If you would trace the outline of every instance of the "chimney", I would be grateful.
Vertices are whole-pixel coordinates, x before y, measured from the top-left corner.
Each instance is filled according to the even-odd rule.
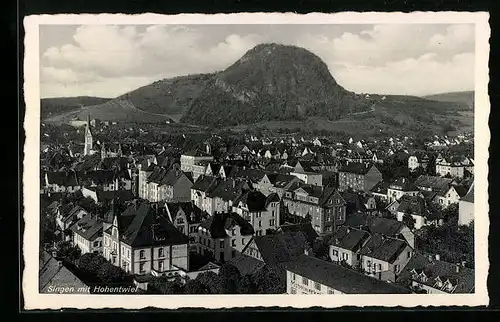
[[[457,264],[456,267],[456,273],[459,273],[460,271],[460,269],[461,265],[459,264]]]
[[[461,264],[462,267],[465,267],[466,263],[466,261],[462,261]]]
[[[428,259],[430,263],[431,262],[433,261],[433,256],[432,255],[428,255]]]
[[[435,258],[438,262],[440,260],[440,256],[441,255],[437,254],[436,253]]]
[[[53,258],[57,258],[58,256],[57,255],[57,251],[54,249],[53,249],[51,254]]]

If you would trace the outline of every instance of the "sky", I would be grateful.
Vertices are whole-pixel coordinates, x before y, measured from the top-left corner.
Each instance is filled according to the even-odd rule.
[[[40,89],[42,97],[94,96],[111,98],[164,78],[222,70],[236,61],[247,51],[258,44],[271,42],[304,47],[320,57],[327,65],[332,75],[338,83],[348,90],[361,93],[397,94],[417,96],[474,89],[474,70],[475,32],[473,24],[409,24],[347,25],[343,24],[317,25],[255,25],[44,25],[40,26]]]

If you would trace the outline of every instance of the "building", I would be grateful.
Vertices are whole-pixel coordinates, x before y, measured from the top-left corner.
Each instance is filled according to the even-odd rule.
[[[472,184],[467,193],[464,197],[460,199],[459,204],[459,215],[458,224],[461,225],[467,225],[474,221],[475,216],[474,213],[474,184]]]
[[[405,294],[412,293],[407,289],[391,283],[374,279],[350,269],[331,263],[304,254],[296,260],[285,265],[286,270],[287,290],[287,294]]]
[[[87,115],[87,119],[85,133],[85,140],[84,151],[84,155],[91,155],[95,153],[95,152],[93,149],[93,137],[91,129],[90,119],[90,115]]]
[[[415,248],[415,236],[411,229],[402,222],[392,219],[361,213],[356,213],[346,218],[345,226],[364,230],[372,234],[381,234],[389,237],[403,239],[413,248]]]
[[[414,154],[409,156],[408,161],[408,167],[410,171],[414,171],[418,169],[418,168],[427,169],[428,164],[429,162],[429,158],[427,154],[423,153],[416,153]]]
[[[280,200],[277,194],[269,194],[267,197],[259,191],[250,190],[243,193],[233,201],[232,211],[239,214],[253,226],[256,237],[257,236],[265,235],[270,230],[275,231],[280,225]]]
[[[387,201],[390,203],[394,201],[399,200],[402,196],[406,195],[411,196],[416,196],[419,192],[418,188],[410,182],[407,178],[402,177],[395,180],[391,183],[387,189]]]
[[[180,158],[181,170],[185,172],[191,172],[192,174],[193,180],[196,180],[200,175],[204,175],[206,171],[208,164],[213,161],[213,156],[208,154],[203,151],[197,150],[193,150],[186,153],[182,154]]]
[[[282,198],[286,190],[294,184],[298,182],[305,183],[295,176],[286,174],[276,173],[265,173],[262,177],[258,182],[254,184],[255,189],[259,190],[261,192],[266,196],[272,193],[276,193],[280,198]]]
[[[314,172],[307,172],[303,171],[305,172],[291,172],[290,175],[292,175],[296,177],[302,181],[307,184],[318,186],[322,186],[323,177],[322,174]]]
[[[122,213],[114,217],[112,225],[105,230],[103,236],[103,256],[114,265],[120,267],[130,274],[142,275],[149,274],[161,275],[168,271],[181,269],[188,270],[189,262],[188,237],[180,232],[165,216],[162,208],[148,202],[135,202]]]
[[[465,169],[473,165],[469,158],[462,156],[445,156],[439,155],[436,159],[436,174],[442,176],[448,175],[454,178],[463,178]]]
[[[162,201],[171,202],[187,202],[191,201],[191,189],[193,183],[186,173],[175,167],[169,170],[161,167],[156,167],[148,177],[147,180],[147,191],[144,198],[152,202],[158,202]]]
[[[342,191],[350,189],[357,191],[370,191],[378,182],[382,181],[382,175],[378,169],[373,165],[366,164],[360,163],[349,163],[345,166],[339,170],[339,190]]]
[[[236,213],[221,213],[217,212],[200,223],[196,240],[197,253],[207,256],[212,256],[216,262],[223,263],[232,259],[242,252],[244,248],[253,236],[254,232],[252,225]]]
[[[423,191],[434,192],[438,192],[442,190],[442,189],[446,189],[451,185],[456,183],[454,179],[440,177],[438,176],[420,175],[414,182],[414,184],[419,190]]]
[[[190,242],[194,244],[198,231],[198,227],[202,221],[208,217],[208,213],[203,211],[192,202],[178,202],[174,203],[166,202],[165,205],[166,212],[169,219],[175,226],[180,232],[190,237]]]
[[[76,172],[72,171],[46,171],[45,174],[45,184],[47,192],[70,192],[68,193],[74,192],[80,190],[81,186],[80,186]]]
[[[432,200],[434,203],[439,205],[440,207],[445,208],[451,205],[459,203],[460,199],[466,195],[468,191],[467,187],[456,185],[451,185],[447,188],[445,188],[436,194]]]
[[[73,245],[77,246],[81,251],[82,254],[89,253],[97,253],[102,254],[103,225],[103,222],[93,215],[87,214],[80,219],[70,227],[73,233]]]
[[[39,266],[39,289],[38,287],[39,293],[60,294],[66,294],[70,293],[75,294],[90,294],[90,287],[78,277],[67,267],[69,265],[56,258],[55,254],[51,254],[44,250],[40,255]]]
[[[244,181],[233,179],[225,179],[218,182],[209,192],[205,194],[205,197],[202,202],[202,207],[201,209],[207,212],[211,215],[217,212],[228,212],[232,211],[233,201],[245,191],[248,191],[250,188],[248,184]]]
[[[444,222],[440,216],[442,214],[432,207],[428,205],[427,201],[423,198],[419,196],[411,196],[405,195],[397,201],[393,202],[398,204],[396,209],[394,213],[395,213],[398,221],[404,221],[405,216],[410,215],[415,221],[414,225],[414,229],[419,229],[424,226],[431,225],[440,225]]]
[[[65,235],[66,230],[70,228],[76,221],[87,215],[88,215],[87,211],[78,205],[73,203],[66,203],[68,204],[60,205],[57,209],[55,219],[56,224],[58,229]],[[64,237],[69,237],[68,235]]]
[[[346,215],[346,204],[339,192],[334,189],[329,187],[305,185],[297,185],[288,189],[283,198],[284,206],[288,208],[289,213],[305,218],[309,216],[314,229],[320,234],[327,234],[335,231],[335,227],[344,223]]]
[[[310,249],[306,235],[300,231],[294,232],[282,232],[274,234],[262,236],[257,236],[253,237],[243,250],[243,255],[251,257],[260,261],[268,265],[282,266],[286,263],[295,260],[305,252]]]
[[[382,280],[394,282],[413,255],[413,248],[403,239],[388,237],[381,234],[373,234],[364,245],[360,252],[361,266],[362,270],[369,276]]]
[[[207,196],[219,183],[220,181],[216,178],[212,176],[200,176],[194,183],[191,189],[191,200],[194,204],[194,205],[203,210],[209,208],[207,204],[208,203]]]
[[[455,264],[446,262],[439,259],[439,256],[426,256],[419,254],[415,254],[405,267],[403,271],[397,280],[397,283],[413,289],[415,293],[436,294],[467,294],[474,293],[475,285],[475,274],[473,269],[465,267],[464,263]]]
[[[329,248],[329,257],[333,262],[346,264],[351,267],[358,267],[361,256],[359,253],[361,249],[371,236],[367,231],[346,226],[342,226],[333,234]]]

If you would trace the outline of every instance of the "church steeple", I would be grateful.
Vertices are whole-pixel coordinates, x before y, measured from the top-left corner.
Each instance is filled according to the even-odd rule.
[[[93,147],[93,139],[91,129],[90,118],[90,114],[88,114],[87,117],[87,121],[85,134],[85,138],[84,155],[90,155]]]

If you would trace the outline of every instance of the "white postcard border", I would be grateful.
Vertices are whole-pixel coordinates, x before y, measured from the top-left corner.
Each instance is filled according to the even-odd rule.
[[[187,307],[209,308],[260,307],[293,307],[297,308],[355,306],[413,307],[420,306],[480,306],[488,304],[487,278],[489,266],[488,253],[489,212],[488,199],[488,150],[490,138],[488,123],[490,108],[488,92],[489,72],[488,65],[490,28],[488,22],[489,14],[484,12],[418,12],[408,13],[346,12],[334,14],[313,13],[304,15],[289,13],[249,13],[227,14],[183,14],[170,16],[155,14],[128,15],[120,14],[69,14],[29,16],[24,19],[25,36],[24,79],[24,93],[26,108],[24,127],[26,135],[24,151],[25,155],[23,172],[24,224],[23,255],[25,266],[23,272],[22,288],[25,309],[50,309],[73,308],[81,309],[94,308],[115,308],[138,309],[150,307],[172,309]],[[324,24],[350,24],[466,23],[476,24],[475,115],[475,231],[475,294],[433,295],[414,294],[402,295],[344,295],[340,296],[316,295],[111,295],[38,294],[39,196],[40,106],[39,57],[39,25],[121,24]]]

